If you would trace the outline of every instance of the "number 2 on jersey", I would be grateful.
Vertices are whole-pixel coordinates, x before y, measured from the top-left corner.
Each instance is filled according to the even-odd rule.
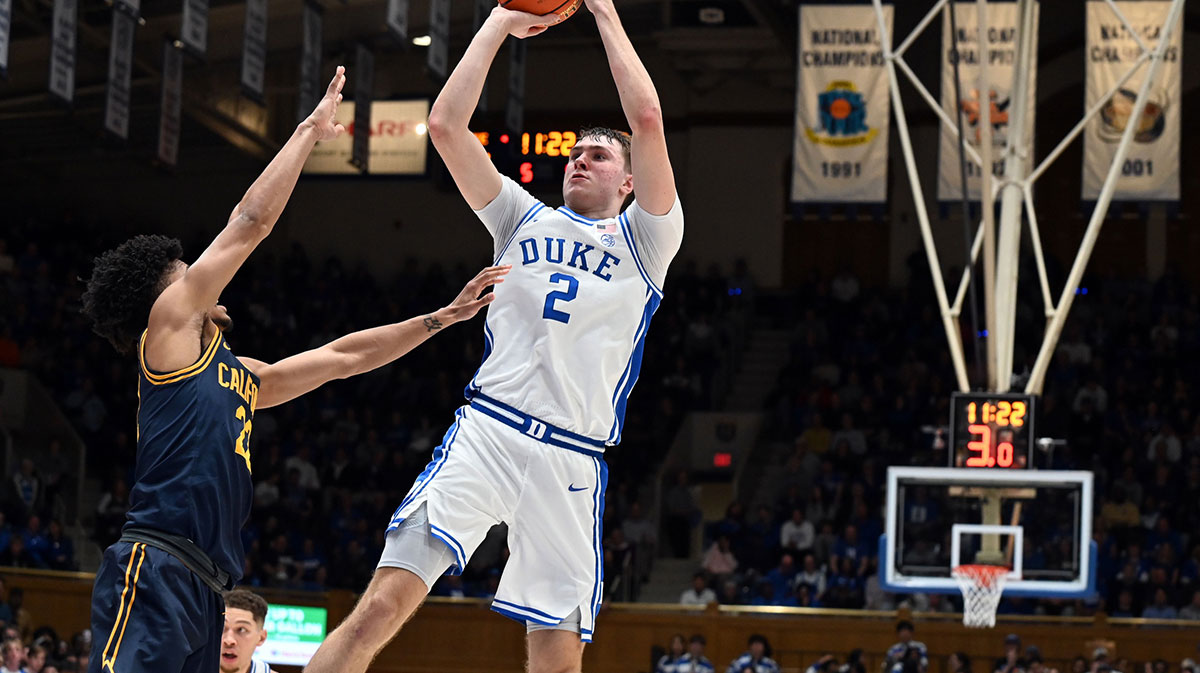
[[[243,422],[243,427],[235,443],[235,453],[243,457],[246,464],[247,470],[252,472],[249,447],[248,443],[252,428],[252,420],[248,420],[246,416],[246,411],[244,406],[239,406],[235,413],[235,417],[239,420]]]
[[[569,302],[576,298],[578,292],[579,282],[575,277],[564,273],[555,273],[550,276],[550,283],[557,284],[563,281],[567,282],[566,290],[555,290],[547,294],[544,305],[543,318],[568,324],[571,315],[555,308],[555,302],[560,300],[564,302]]]

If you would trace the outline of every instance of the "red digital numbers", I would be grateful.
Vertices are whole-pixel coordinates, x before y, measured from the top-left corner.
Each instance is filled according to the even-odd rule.
[[[527,184],[532,182],[534,177],[532,163],[530,162],[524,162],[519,165],[520,182]]]
[[[993,453],[993,434],[991,429],[988,425],[972,424],[967,427],[973,438],[978,435],[979,439],[973,439],[967,443],[967,448],[973,455],[967,458],[965,464],[969,467],[1012,467],[1014,462],[1014,447],[1010,441],[1002,441],[995,445],[995,449]]]
[[[996,462],[992,454],[992,432],[990,426],[977,424],[970,424],[968,429],[973,437],[979,435],[980,439],[967,442],[968,451],[977,454],[967,458],[966,463],[967,467],[994,467]]]

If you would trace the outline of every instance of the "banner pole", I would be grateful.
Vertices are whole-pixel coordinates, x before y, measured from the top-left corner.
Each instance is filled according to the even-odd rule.
[[[1088,224],[1087,228],[1061,296],[1046,330],[1045,336],[1025,392],[1031,394],[1040,394],[1043,386],[1046,373],[1079,284],[1107,213],[1125,159],[1149,97],[1150,86],[1158,73],[1172,33],[1176,27],[1184,6],[1184,0],[1172,0],[1159,40],[1154,49],[1147,74],[1140,86],[1135,102]]]

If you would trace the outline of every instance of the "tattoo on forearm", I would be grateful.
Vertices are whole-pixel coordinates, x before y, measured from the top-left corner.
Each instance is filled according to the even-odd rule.
[[[426,316],[423,321],[423,323],[429,333],[440,329],[444,326],[439,320],[432,316]]]

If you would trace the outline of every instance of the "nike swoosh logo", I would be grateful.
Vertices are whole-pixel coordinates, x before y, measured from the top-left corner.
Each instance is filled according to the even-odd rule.
[[[576,488],[573,483],[568,487],[568,491],[575,492],[582,491],[587,489],[587,487],[582,487]]]

